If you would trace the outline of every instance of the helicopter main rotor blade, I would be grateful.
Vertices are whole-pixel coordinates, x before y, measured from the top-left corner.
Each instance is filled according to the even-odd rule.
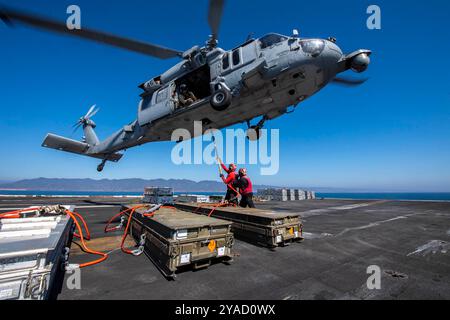
[[[93,105],[92,105],[86,114],[83,118],[84,118],[86,119],[91,117],[91,114],[94,110],[96,106],[95,104]]]
[[[72,128],[74,128],[78,127],[81,123],[82,122],[78,121],[73,125],[72,124]]]
[[[77,130],[81,127],[82,123],[80,122],[79,122],[74,126],[73,127],[72,135],[77,132]]]
[[[364,83],[368,80],[368,78],[360,79],[345,78],[341,77],[337,77],[332,80],[332,81],[337,84],[348,86],[356,86],[360,85]]]
[[[213,39],[217,40],[218,36],[219,29],[225,0],[209,0],[208,20],[211,30]]]
[[[7,25],[13,25],[13,22],[18,22],[35,27],[47,30],[66,35],[75,36],[80,38],[87,39],[116,47],[143,54],[156,57],[162,59],[166,59],[181,56],[182,52],[172,49],[152,44],[126,38],[86,28],[71,30],[67,28],[66,24],[46,18],[35,15],[1,7],[0,10],[0,19],[4,21]]]
[[[93,111],[91,113],[88,118],[90,119],[91,118],[96,114],[99,112],[100,108],[98,108]]]

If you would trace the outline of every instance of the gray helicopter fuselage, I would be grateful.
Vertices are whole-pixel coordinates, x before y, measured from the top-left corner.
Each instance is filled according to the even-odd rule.
[[[97,170],[102,171],[107,161],[117,162],[124,156],[120,151],[149,142],[174,140],[181,141],[174,133],[178,134],[183,130],[182,138],[186,139],[201,135],[208,129],[220,129],[246,121],[249,128],[248,139],[257,139],[264,122],[287,113],[290,107],[294,107],[320,90],[331,81],[342,84],[357,85],[365,82],[342,78],[335,75],[350,69],[356,72],[364,72],[370,63],[370,50],[361,49],[345,55],[335,43],[337,39],[307,39],[298,37],[298,31],[294,29],[291,36],[270,33],[258,39],[250,39],[231,50],[226,51],[218,47],[219,31],[225,0],[209,0],[207,19],[211,33],[204,47],[195,46],[185,51],[178,50],[147,42],[132,39],[84,27],[76,30],[67,27],[66,23],[11,8],[0,8],[0,20],[11,26],[14,22],[60,34],[72,36],[163,59],[181,57],[181,61],[163,73],[145,82],[139,86],[143,91],[139,102],[136,120],[125,126],[103,141],[99,140],[94,130],[96,125],[91,119],[98,111],[94,105],[74,126],[75,130],[83,125],[84,138],[80,141],[49,133],[45,136],[42,146],[53,149],[101,159]],[[250,120],[261,117],[257,125],[251,125]],[[198,130],[199,120],[202,129]]]
[[[219,129],[247,121],[263,115],[268,121],[287,112],[289,107],[297,105],[320,90],[341,71],[338,63],[345,57],[339,47],[332,41],[321,39],[301,39],[274,34],[270,34],[257,40],[251,40],[236,48],[228,51],[217,48],[207,53],[203,62],[199,53],[190,60],[183,60],[160,76],[149,81],[140,87],[146,89],[139,104],[137,120],[118,131],[102,142],[89,148],[88,153],[105,154],[118,151],[149,142],[171,140],[173,131],[180,128],[187,129],[193,137],[199,133],[194,131],[194,121],[203,121],[203,132],[211,128]],[[199,99],[189,106],[178,108],[174,99],[179,81],[187,75],[194,75],[202,67],[208,69],[209,79],[207,79],[211,94],[217,85],[226,87],[232,94],[232,103],[225,111],[217,111],[210,107],[209,95]]]

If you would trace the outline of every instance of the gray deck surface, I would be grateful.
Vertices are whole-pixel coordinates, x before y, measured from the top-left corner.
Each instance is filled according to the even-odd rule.
[[[234,247],[235,260],[231,265],[217,264],[203,270],[181,272],[176,281],[167,281],[145,255],[134,257],[115,249],[104,263],[81,270],[82,290],[64,290],[58,299],[450,299],[450,202],[376,201],[352,200],[308,200],[292,202],[273,202],[258,204],[259,209],[300,211],[304,221],[305,241],[271,251],[236,239]],[[14,208],[43,203],[69,203],[84,206],[76,210],[86,217],[94,238],[117,235],[103,233],[104,224],[113,214],[118,212],[124,199],[112,198],[85,199],[81,198],[32,199],[0,198],[0,208]],[[381,290],[368,290],[366,283],[369,276],[366,272],[369,265],[378,265],[381,269]],[[86,261],[90,256],[78,255],[71,258],[71,263]]]

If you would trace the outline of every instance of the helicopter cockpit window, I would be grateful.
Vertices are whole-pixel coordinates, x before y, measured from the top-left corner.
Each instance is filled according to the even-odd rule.
[[[222,62],[222,69],[225,70],[229,68],[229,57],[228,53],[226,53],[223,55]]]
[[[301,40],[300,42],[303,52],[304,52],[311,55],[312,57],[316,57],[320,55],[321,54],[323,50],[325,45],[324,41],[317,39],[314,39],[310,40]]]
[[[272,46],[275,44],[279,43],[288,39],[287,37],[278,34],[272,33],[270,34],[268,34],[259,39],[260,45],[262,50],[263,49]]]

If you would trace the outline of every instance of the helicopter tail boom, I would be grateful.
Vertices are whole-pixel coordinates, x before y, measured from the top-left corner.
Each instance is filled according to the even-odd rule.
[[[43,147],[54,149],[71,153],[82,155],[99,159],[107,161],[117,162],[121,159],[123,155],[119,153],[112,153],[108,154],[104,153],[89,153],[90,145],[87,143],[79,141],[56,135],[49,133],[45,138],[42,144]]]

